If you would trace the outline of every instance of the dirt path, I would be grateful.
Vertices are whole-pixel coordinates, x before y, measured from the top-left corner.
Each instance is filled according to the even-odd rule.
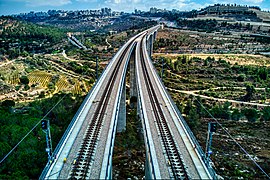
[[[174,73],[170,70],[168,70],[169,73],[180,78],[184,79],[188,79],[188,78],[182,76],[176,73]],[[198,83],[198,80],[189,79],[191,81],[191,82],[195,82]],[[203,84],[207,84],[210,85],[210,83],[204,82],[203,83]]]
[[[68,60],[72,61],[76,61],[77,60],[67,57],[67,56],[65,52],[65,50],[63,50],[62,53],[63,57]]]
[[[264,107],[270,106],[270,105],[266,104],[255,103],[249,102],[239,101],[226,99],[218,98],[211,97],[203,95],[196,94],[196,92],[198,92],[201,90],[187,91],[179,90],[171,88],[166,87],[168,88],[167,89],[174,92],[178,92],[191,95],[198,97],[202,97],[201,98],[213,100],[221,102],[225,102],[227,101],[233,103],[241,104],[250,105]]]
[[[188,92],[190,92],[197,93],[201,91],[204,92],[212,90],[224,89],[228,88],[231,89],[229,88],[233,89],[237,90],[235,89],[240,90],[246,90],[246,87],[214,87],[216,88],[212,88],[201,90],[192,90]],[[265,88],[253,88],[256,90],[265,90]]]
[[[111,48],[112,47],[110,43],[109,43],[107,39],[105,39],[105,41],[109,47],[107,48]]]
[[[16,62],[16,59],[12,60],[10,60],[5,57],[4,57],[6,61],[9,61],[2,64],[0,64],[0,67],[3,67],[14,62],[15,60]]]
[[[87,78],[80,75],[70,70],[67,70],[67,69],[52,61],[49,61],[51,64],[56,65],[52,67],[54,68],[58,71],[62,73],[70,76],[74,78],[81,78],[87,81],[88,81],[91,79],[87,77]]]

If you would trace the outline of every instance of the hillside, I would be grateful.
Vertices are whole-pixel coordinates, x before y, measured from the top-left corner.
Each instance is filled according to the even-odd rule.
[[[233,36],[227,37],[225,36],[217,38],[215,33],[200,33],[193,31],[185,31],[165,28],[158,33],[154,49],[153,61],[160,76],[163,68],[163,75],[162,80],[167,89],[201,145],[204,149],[206,143],[208,123],[218,121],[244,148],[266,172],[269,176],[270,148],[269,143],[270,137],[268,131],[270,124],[270,58],[260,55],[250,54],[253,52],[245,52],[246,48],[250,51],[253,47],[255,50],[258,43],[254,42],[250,39],[243,40]],[[211,158],[213,161],[213,165],[217,173],[225,179],[264,179],[266,178],[256,166],[239,148],[223,130],[219,125],[213,136]],[[269,48],[268,43],[259,45],[262,47]],[[226,44],[230,45],[230,50],[223,49]],[[235,52],[235,54],[227,53],[229,52]],[[217,47],[211,47],[212,44]]]
[[[263,20],[263,22],[267,22],[270,23],[270,12],[262,11],[255,9],[251,9],[252,11],[256,13],[259,18]]]
[[[22,54],[26,54],[29,52],[49,52],[53,50],[55,45],[60,43],[65,37],[65,30],[47,26],[43,26],[37,25],[32,23],[19,20],[15,18],[9,17],[0,17],[0,54],[7,54],[13,57],[17,57],[20,53]],[[57,47],[59,48],[62,47],[58,45]]]

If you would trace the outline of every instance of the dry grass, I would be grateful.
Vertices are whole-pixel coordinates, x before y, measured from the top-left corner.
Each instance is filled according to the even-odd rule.
[[[266,66],[270,66],[270,58],[262,55],[241,54],[171,54],[155,53],[154,56],[155,58],[161,56],[165,57],[172,58],[173,61],[177,59],[178,56],[185,55],[191,58],[192,57],[198,57],[204,59],[205,59],[208,57],[214,57],[216,60],[221,59],[225,60],[230,63],[233,64],[237,63],[240,65],[251,65]]]
[[[269,21],[270,19],[270,13],[269,12],[265,12],[253,9],[254,12],[256,12],[257,16],[262,19],[265,20]]]

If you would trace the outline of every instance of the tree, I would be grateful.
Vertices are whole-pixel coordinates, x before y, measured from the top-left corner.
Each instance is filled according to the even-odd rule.
[[[262,117],[264,121],[270,121],[270,107],[268,106],[269,107],[265,107],[262,111]]]
[[[21,83],[26,85],[29,84],[29,80],[27,76],[22,76],[19,78]]]
[[[244,114],[250,123],[251,122],[256,122],[257,120],[260,116],[260,115],[257,109],[251,108],[247,108],[243,110]]]
[[[187,116],[192,108],[192,103],[190,99],[187,101],[187,103],[184,109],[184,112]]]
[[[204,66],[208,66],[208,60],[206,58],[204,61]]]
[[[191,108],[191,111],[190,109],[189,114],[187,118],[190,126],[192,129],[197,129],[197,128],[199,125],[200,124],[199,119],[199,115],[196,110],[195,108]]]
[[[246,101],[250,101],[251,100],[254,93],[255,93],[255,89],[253,85],[249,83],[246,85],[246,92],[247,92],[245,96],[244,97],[245,102]]]
[[[268,72],[266,68],[264,67],[262,67],[258,70],[257,74],[260,79],[265,80],[268,78]]]
[[[15,102],[12,100],[6,100],[2,102],[2,106],[7,107],[11,107],[15,106]]]
[[[231,114],[230,109],[231,103],[227,101],[223,104],[223,113],[224,119],[230,119],[231,118]]]
[[[240,120],[240,118],[244,115],[238,110],[240,109],[234,109],[232,113],[232,120],[236,120],[236,121]]]
[[[238,75],[237,79],[239,82],[244,82],[246,78],[246,75],[244,74],[239,74],[239,77]]]
[[[214,106],[211,110],[211,114],[215,117],[224,119],[228,119],[228,121],[231,117],[231,113],[229,108],[231,104],[228,102],[226,102],[222,105],[218,105]]]

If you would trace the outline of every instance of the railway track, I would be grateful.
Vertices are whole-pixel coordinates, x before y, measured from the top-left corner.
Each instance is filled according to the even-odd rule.
[[[93,117],[88,126],[79,151],[77,156],[73,163],[72,169],[70,175],[69,174],[69,179],[88,179],[89,177],[89,171],[91,166],[93,162],[93,158],[95,153],[97,144],[99,137],[103,121],[104,121],[104,117],[106,114],[107,105],[111,95],[115,80],[120,68],[120,66],[126,54],[134,42],[133,40],[126,48],[121,55],[105,88],[100,100],[98,101],[98,105],[95,112]]]
[[[146,88],[149,95],[150,100],[152,107],[156,125],[159,133],[160,135],[161,141],[167,160],[168,165],[169,165],[172,177],[170,178],[179,179],[190,179],[190,178],[187,172],[186,167],[182,159],[183,159],[181,154],[168,125],[164,114],[161,108],[151,80],[146,65],[145,59],[143,53],[142,41],[140,41],[140,46],[139,46],[141,51],[140,55],[140,59],[142,66],[142,70],[146,83]]]

